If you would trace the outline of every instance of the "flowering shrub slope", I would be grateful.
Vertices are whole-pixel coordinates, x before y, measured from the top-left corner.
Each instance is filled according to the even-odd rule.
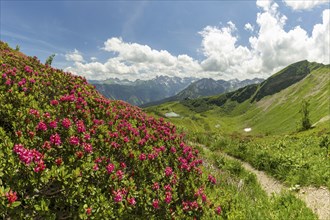
[[[103,97],[83,78],[44,65],[35,57],[29,57],[11,49],[5,42],[0,42],[0,194],[0,217],[16,219],[22,218],[41,219],[117,219],[137,219],[141,218],[154,219],[179,219],[209,217],[221,214],[221,208],[208,197],[206,192],[212,190],[216,181],[214,177],[202,172],[202,161],[198,155],[198,151],[184,143],[182,134],[177,134],[175,126],[161,119],[155,119],[147,115],[138,108],[121,101],[112,101]]]

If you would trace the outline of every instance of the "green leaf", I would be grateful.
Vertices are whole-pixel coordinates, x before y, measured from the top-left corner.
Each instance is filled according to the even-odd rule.
[[[11,206],[12,208],[13,206],[13,208],[18,206],[22,203],[20,201],[16,201],[12,203]]]

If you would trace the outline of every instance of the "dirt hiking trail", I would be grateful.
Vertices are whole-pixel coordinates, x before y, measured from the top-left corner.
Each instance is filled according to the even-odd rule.
[[[330,220],[330,193],[328,189],[324,187],[317,188],[313,187],[300,187],[298,193],[297,191],[296,196],[306,203],[307,207],[308,207],[315,213],[316,213],[320,220]],[[270,197],[273,193],[278,195],[282,190],[289,191],[289,187],[286,186],[272,177],[266,174],[265,172],[257,170],[250,165],[250,164],[233,157],[227,154],[222,152],[222,155],[232,160],[235,160],[241,163],[244,168],[248,171],[256,175],[257,179],[261,186]],[[192,145],[197,145],[208,151],[210,150],[203,145],[197,144]]]
[[[330,220],[330,192],[324,187],[319,188],[311,187],[300,187],[300,188],[296,195],[302,200],[306,203],[307,207],[308,207],[315,213],[316,213],[321,220]],[[224,156],[230,159],[234,160],[239,161],[246,170],[250,172],[255,174],[257,178],[259,183],[270,197],[273,193],[277,194],[284,190],[289,190],[289,188],[285,186],[281,183],[268,175],[265,172],[257,170],[247,163],[237,159],[233,157],[223,153]]]

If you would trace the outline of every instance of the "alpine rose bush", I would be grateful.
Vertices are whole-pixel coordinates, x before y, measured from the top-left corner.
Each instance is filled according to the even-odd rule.
[[[140,109],[121,101],[114,101],[106,99],[82,77],[72,75],[42,64],[36,57],[29,57],[8,47],[7,43],[0,42],[0,135],[0,217],[6,219],[182,219],[216,218],[221,212],[220,204],[210,199],[206,193],[208,188],[210,192],[216,183],[215,177],[202,172],[202,163],[197,150],[184,142],[184,135],[177,133],[175,126],[163,120],[150,117]]]

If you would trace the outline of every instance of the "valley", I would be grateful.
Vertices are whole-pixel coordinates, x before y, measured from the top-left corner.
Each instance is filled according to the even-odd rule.
[[[329,97],[330,87],[329,80],[330,66],[303,61],[292,65],[275,74],[259,84],[244,87],[235,91],[216,96],[166,103],[146,108],[147,112],[161,118],[167,112],[177,113],[181,117],[166,118],[187,134],[187,139],[194,143],[203,144],[210,157],[216,156],[219,152],[227,154],[248,163],[243,166],[254,173],[263,171],[277,180],[282,185],[277,191],[293,189],[300,193],[297,197],[306,199],[308,196],[307,189],[312,192],[319,190],[319,195],[323,194],[328,195],[330,186],[330,156]],[[303,100],[308,100],[309,116],[313,125],[310,130],[301,131],[301,105]],[[319,205],[315,197],[312,203],[321,207],[328,206],[330,201],[326,195]],[[329,209],[325,208],[322,212],[315,211],[322,220],[330,217]],[[289,75],[294,75],[291,82],[282,83],[281,81],[290,79]],[[279,87],[267,86],[271,84],[280,85]]]
[[[260,83],[248,85],[239,89],[218,95],[179,100],[142,109],[121,101],[107,99],[82,77],[73,75],[44,65],[35,57],[29,57],[12,49],[6,43],[1,42],[0,66],[2,77],[0,87],[0,158],[0,213],[3,218],[38,218],[55,219],[74,218],[87,219],[91,216],[98,218],[142,219],[148,217],[156,219],[194,219],[327,219],[329,215],[328,209],[321,208],[329,204],[324,195],[318,194],[321,189],[326,196],[329,191],[329,135],[327,101],[329,66],[303,61],[292,65]],[[301,129],[301,100],[308,100],[309,119],[314,126],[310,129]],[[283,83],[283,75],[297,75],[288,83]],[[273,84],[281,84],[274,90],[269,90]]]

